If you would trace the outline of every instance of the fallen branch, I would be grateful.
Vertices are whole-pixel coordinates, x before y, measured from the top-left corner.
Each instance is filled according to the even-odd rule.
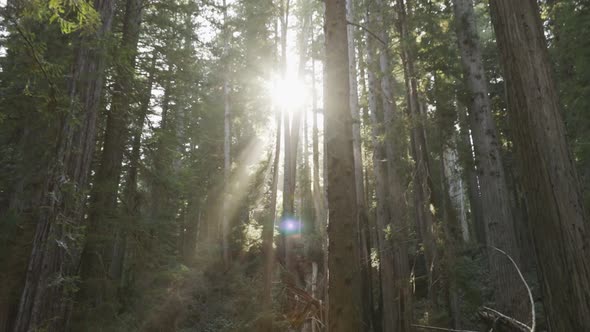
[[[532,319],[530,327],[525,324],[513,319],[514,321],[519,323],[528,328],[529,332],[535,332],[536,324],[536,317],[534,301],[533,297],[532,292],[521,271],[516,263],[510,255],[504,251],[498,248],[493,246],[488,246],[506,256],[511,262],[514,266],[521,279],[527,290],[531,307],[531,319]],[[498,314],[502,315],[500,312],[495,311]],[[510,317],[503,315],[503,316],[507,318],[511,318]],[[491,311],[494,311],[493,309],[487,308]]]
[[[457,332],[479,332],[477,331],[469,330],[465,330],[451,329],[438,327],[421,325],[416,324],[412,324],[413,327],[430,330],[444,331]]]
[[[495,323],[500,322],[507,326],[509,326],[519,330],[523,332],[531,332],[531,327],[521,322],[498,311],[488,307],[483,306],[483,311],[489,311],[482,314],[486,314],[490,317],[485,317],[490,320],[494,320]]]

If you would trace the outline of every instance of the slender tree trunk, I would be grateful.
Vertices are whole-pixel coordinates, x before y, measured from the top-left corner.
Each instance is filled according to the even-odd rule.
[[[327,0],[325,14],[326,58],[326,93],[325,97],[326,125],[325,139],[327,147],[329,220],[328,232],[329,242],[328,262],[329,274],[328,282],[329,312],[329,331],[356,332],[362,330],[361,319],[361,310],[358,306],[360,298],[359,282],[360,277],[355,263],[351,267],[346,261],[358,262],[358,238],[356,233],[357,227],[356,186],[354,172],[354,157],[352,139],[352,119],[349,104],[349,94],[350,88],[348,66],[346,9],[344,0]]]
[[[127,251],[127,243],[130,232],[135,227],[140,210],[137,188],[138,184],[138,171],[140,166],[141,150],[141,138],[146,117],[150,108],[150,102],[152,95],[152,89],[154,84],[157,55],[154,50],[152,57],[148,80],[142,95],[140,102],[140,107],[135,120],[131,128],[131,153],[129,159],[129,168],[126,176],[125,187],[123,192],[125,211],[125,216],[130,220],[123,227],[122,231],[117,238],[113,251],[113,257],[110,268],[110,275],[116,280],[121,280],[125,266],[124,262]]]
[[[385,144],[382,138],[385,133],[383,113],[381,109],[385,103],[378,105],[378,97],[382,91],[378,89],[376,71],[373,67],[377,66],[374,55],[373,37],[366,32],[367,43],[366,60],[368,67],[368,103],[371,116],[373,149],[373,163],[375,179],[375,193],[377,201],[376,212],[376,222],[379,254],[381,295],[383,300],[382,315],[382,325],[383,331],[396,331],[396,324],[399,317],[395,301],[396,296],[394,268],[394,252],[391,239],[386,236],[387,230],[392,228],[390,211],[389,207],[390,203],[389,198],[387,157]],[[369,20],[369,14],[367,10],[367,23]]]
[[[520,255],[514,229],[514,221],[509,192],[503,166],[498,135],[492,113],[487,82],[483,65],[472,0],[453,0],[458,44],[461,56],[465,81],[471,96],[471,102],[469,114],[473,139],[481,193],[481,199],[487,245],[504,250],[520,265]],[[524,320],[531,315],[526,294],[526,290],[511,262],[503,255],[489,247],[488,253],[491,277],[495,285],[495,301],[496,309],[517,319]]]
[[[565,130],[547,51],[537,2],[533,0],[512,1],[508,0],[490,0],[490,7],[505,77],[512,131],[519,164],[523,178],[523,183],[535,246],[537,252],[544,291],[544,302],[550,327],[555,331],[590,331],[590,248],[585,213],[577,174],[567,142]]]
[[[89,230],[88,237],[82,260],[82,273],[84,281],[84,295],[88,300],[100,302],[112,286],[107,282],[113,277],[108,275],[109,268],[105,265],[110,265],[113,242],[121,231],[112,232],[121,224],[116,222],[117,214],[117,200],[123,157],[128,136],[128,121],[133,93],[133,75],[140,29],[143,4],[141,0],[127,0],[126,4],[121,43],[121,62],[115,65],[116,78],[114,82],[111,109],[107,116],[106,129],[100,163],[94,183],[92,209],[89,221]]]
[[[280,154],[281,128],[281,118],[280,113],[277,112],[276,120],[277,124],[277,129],[274,156],[273,165],[272,178],[269,208],[270,209],[268,222],[264,224],[262,237],[265,256],[264,285],[263,304],[264,314],[269,316],[265,318],[263,329],[270,332],[273,330],[272,324],[273,318],[271,317],[272,309],[272,281],[274,257],[273,241],[274,235],[276,211],[278,181]]]
[[[439,269],[435,266],[436,254],[435,238],[433,232],[434,219],[430,207],[434,202],[432,195],[433,191],[430,175],[430,168],[425,133],[423,125],[424,117],[420,110],[412,49],[414,42],[410,34],[407,20],[406,5],[404,0],[397,0],[397,29],[401,39],[401,55],[406,89],[407,113],[411,121],[410,139],[411,143],[411,153],[415,163],[414,190],[414,205],[418,227],[424,246],[426,265],[429,282],[429,296],[432,303],[435,299],[433,287],[435,271]]]
[[[222,224],[222,240],[223,260],[227,267],[230,262],[230,249],[229,245],[230,227],[230,222],[228,212],[228,204],[230,199],[229,184],[231,173],[231,110],[229,96],[230,92],[229,73],[224,74],[223,91],[224,113],[224,190],[223,201]],[[229,58],[228,54],[229,50],[229,30],[227,10],[227,4],[226,0],[223,0],[224,41],[223,52],[226,62]]]
[[[279,244],[279,251],[280,257],[284,262],[288,271],[291,271],[290,267],[291,263],[288,235],[283,224],[288,221],[286,219],[292,218],[294,198],[294,183],[291,183],[292,178],[291,161],[291,150],[292,146],[291,137],[291,120],[286,109],[286,105],[281,105],[283,115],[284,137],[284,160],[283,165],[284,169],[283,173],[283,200],[282,204],[283,210],[283,214],[281,218],[281,241]],[[281,0],[281,54],[279,64],[282,81],[286,80],[287,70],[287,42],[290,4],[290,0]]]
[[[410,290],[410,275],[407,248],[406,243],[408,239],[407,210],[405,202],[402,180],[400,174],[401,155],[400,140],[397,136],[402,131],[401,118],[396,106],[393,92],[391,72],[389,63],[388,48],[385,44],[381,47],[379,57],[379,64],[381,71],[381,90],[385,140],[384,144],[385,150],[385,164],[387,176],[387,207],[389,211],[388,226],[394,236],[388,242],[392,244],[394,275],[394,285],[395,291],[394,296],[391,300],[395,307],[395,331],[410,331],[410,326],[412,319],[412,308]],[[376,15],[378,23],[382,28],[380,39],[387,40],[385,20],[382,15],[383,7],[380,1],[376,1],[381,10]]]
[[[94,44],[110,32],[113,13],[113,0],[95,0],[94,5],[102,20],[102,24],[94,34],[81,37],[76,51],[74,67],[69,89],[72,106],[63,122],[53,166],[49,173],[44,193],[43,204],[46,208],[41,211],[38,221],[24,289],[15,326],[16,332],[43,329],[47,331],[62,331],[66,329],[68,312],[71,304],[72,291],[75,287],[75,274],[78,270],[81,248],[85,235],[81,229],[83,220],[84,200],[84,192],[87,188],[91,162],[94,150],[98,109],[103,87],[105,60],[105,50]]]
[[[486,242],[485,237],[485,231],[483,221],[483,215],[481,205],[481,197],[479,185],[479,180],[476,173],[474,156],[473,155],[474,151],[471,138],[469,127],[467,123],[467,113],[457,100],[458,105],[457,110],[459,116],[460,130],[460,144],[458,149],[460,162],[465,172],[465,181],[467,185],[467,191],[469,198],[469,205],[473,229],[477,243],[485,246]]]
[[[352,120],[353,146],[356,188],[356,193],[358,213],[358,225],[357,225],[359,237],[360,260],[359,264],[361,271],[361,289],[363,308],[363,323],[365,330],[372,330],[372,290],[370,286],[370,271],[371,267],[370,263],[370,248],[367,248],[367,233],[363,231],[368,221],[368,216],[365,199],[365,195],[361,141],[361,124],[359,112],[357,71],[356,66],[356,51],[354,33],[354,26],[347,24],[349,68],[350,94],[350,99],[349,103],[351,111]],[[353,0],[346,0],[347,12],[347,21],[351,22],[354,21],[354,7]]]

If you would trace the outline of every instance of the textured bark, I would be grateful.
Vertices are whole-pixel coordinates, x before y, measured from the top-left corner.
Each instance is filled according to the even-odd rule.
[[[357,224],[356,187],[354,172],[354,160],[352,136],[352,121],[349,104],[349,86],[346,10],[344,0],[327,0],[325,14],[326,66],[325,93],[326,129],[325,136],[326,142],[329,219],[328,232],[329,243],[328,260],[329,275],[328,282],[329,287],[328,292],[329,303],[328,308],[329,330],[343,332],[362,331],[361,318],[359,280],[360,276],[355,263],[351,267],[347,262],[358,262],[358,243],[356,231]]]
[[[498,133],[494,122],[480,46],[472,0],[453,0],[458,44],[461,55],[464,77],[470,96],[469,114],[481,195],[481,205],[484,222],[487,245],[495,247],[505,251],[520,265],[520,255],[514,229],[514,220],[510,200],[510,192],[507,187],[507,182],[502,162]],[[530,317],[530,308],[526,294],[526,290],[520,281],[518,274],[509,260],[503,255],[489,247],[488,254],[491,277],[494,283],[494,297],[497,310],[523,321]]]
[[[565,130],[547,51],[537,2],[533,0],[512,1],[508,0],[490,0],[490,6],[492,19],[496,34],[506,83],[510,121],[517,158],[523,177],[523,183],[535,246],[537,252],[544,291],[544,302],[550,327],[555,331],[590,331],[590,248],[585,213],[577,173],[567,144]]]
[[[459,223],[463,242],[467,243],[470,242],[470,235],[467,217],[466,198],[466,187],[462,176],[464,172],[463,168],[460,166],[457,148],[454,137],[452,138],[447,147],[443,147],[443,172],[447,182],[443,184],[449,188],[447,192],[450,197],[453,207],[457,213]]]
[[[79,228],[83,225],[84,193],[87,187],[90,167],[95,145],[96,125],[99,104],[102,93],[105,62],[105,50],[96,43],[110,31],[113,13],[113,0],[95,0],[94,6],[103,21],[95,33],[80,37],[76,52],[69,92],[72,105],[63,122],[53,163],[45,187],[42,206],[47,207],[41,211],[39,216],[25,283],[14,331],[26,331],[38,329],[49,331],[62,331],[66,329],[67,321],[67,313],[70,308],[74,279],[78,266],[84,234]]]

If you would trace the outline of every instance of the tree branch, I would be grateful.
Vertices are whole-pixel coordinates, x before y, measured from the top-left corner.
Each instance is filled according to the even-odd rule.
[[[536,315],[535,311],[534,300],[532,292],[521,271],[516,263],[511,256],[504,251],[494,246],[489,246],[493,249],[503,254],[509,259],[516,269],[519,275],[527,290],[531,307],[531,317],[532,321],[530,327],[516,320],[513,321],[520,323],[528,328],[530,332],[535,332],[536,325],[535,320],[536,322]],[[492,309],[487,308],[489,311],[495,311]],[[497,310],[495,313],[500,314]],[[510,318],[506,316],[505,318]]]
[[[478,331],[469,330],[465,330],[451,329],[438,327],[421,325],[416,324],[412,324],[413,327],[416,327],[421,329],[434,330],[441,331],[460,332],[476,332]]]
[[[357,27],[358,27],[364,30],[381,43],[386,46],[388,44],[377,35],[366,27],[363,26],[363,25],[353,22],[347,20],[347,24]]]

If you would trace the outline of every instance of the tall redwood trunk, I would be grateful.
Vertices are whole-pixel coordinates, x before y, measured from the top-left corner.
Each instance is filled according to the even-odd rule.
[[[520,267],[520,253],[514,230],[514,221],[507,181],[504,170],[500,148],[499,137],[493,117],[476,24],[472,0],[454,0],[455,21],[459,50],[460,50],[465,82],[470,95],[469,115],[479,181],[481,196],[481,205],[487,245],[496,247],[508,253]],[[530,317],[530,307],[526,294],[526,290],[520,281],[519,275],[512,264],[506,257],[490,247],[488,253],[491,278],[494,284],[494,290],[495,308],[504,313],[523,321]]]
[[[590,245],[587,222],[578,177],[567,142],[565,129],[547,50],[537,0],[490,0],[490,6],[492,19],[501,56],[507,91],[510,121],[517,158],[522,176],[528,212],[544,290],[544,302],[550,327],[555,331],[590,331]]]
[[[102,94],[106,54],[105,49],[98,47],[97,42],[110,32],[114,6],[112,0],[96,0],[93,5],[101,17],[102,23],[95,33],[79,37],[69,90],[72,106],[63,121],[55,156],[45,187],[42,204],[45,208],[41,210],[38,221],[24,289],[22,294],[15,328],[16,332],[43,329],[47,331],[62,331],[66,329],[68,312],[71,306],[72,293],[75,288],[75,275],[78,269],[81,247],[84,241],[84,193],[87,187],[91,161],[94,153],[98,108]]]
[[[347,41],[347,30],[345,0],[327,0],[325,12],[326,67],[325,90],[325,120],[326,130],[325,135],[326,145],[329,218],[328,233],[329,242],[328,261],[329,276],[328,281],[328,326],[330,331],[349,332],[361,331],[361,310],[358,305],[360,299],[359,274],[356,264],[347,264],[347,262],[358,262],[356,187],[354,171],[354,157],[352,139],[352,119],[349,104],[349,83]]]

